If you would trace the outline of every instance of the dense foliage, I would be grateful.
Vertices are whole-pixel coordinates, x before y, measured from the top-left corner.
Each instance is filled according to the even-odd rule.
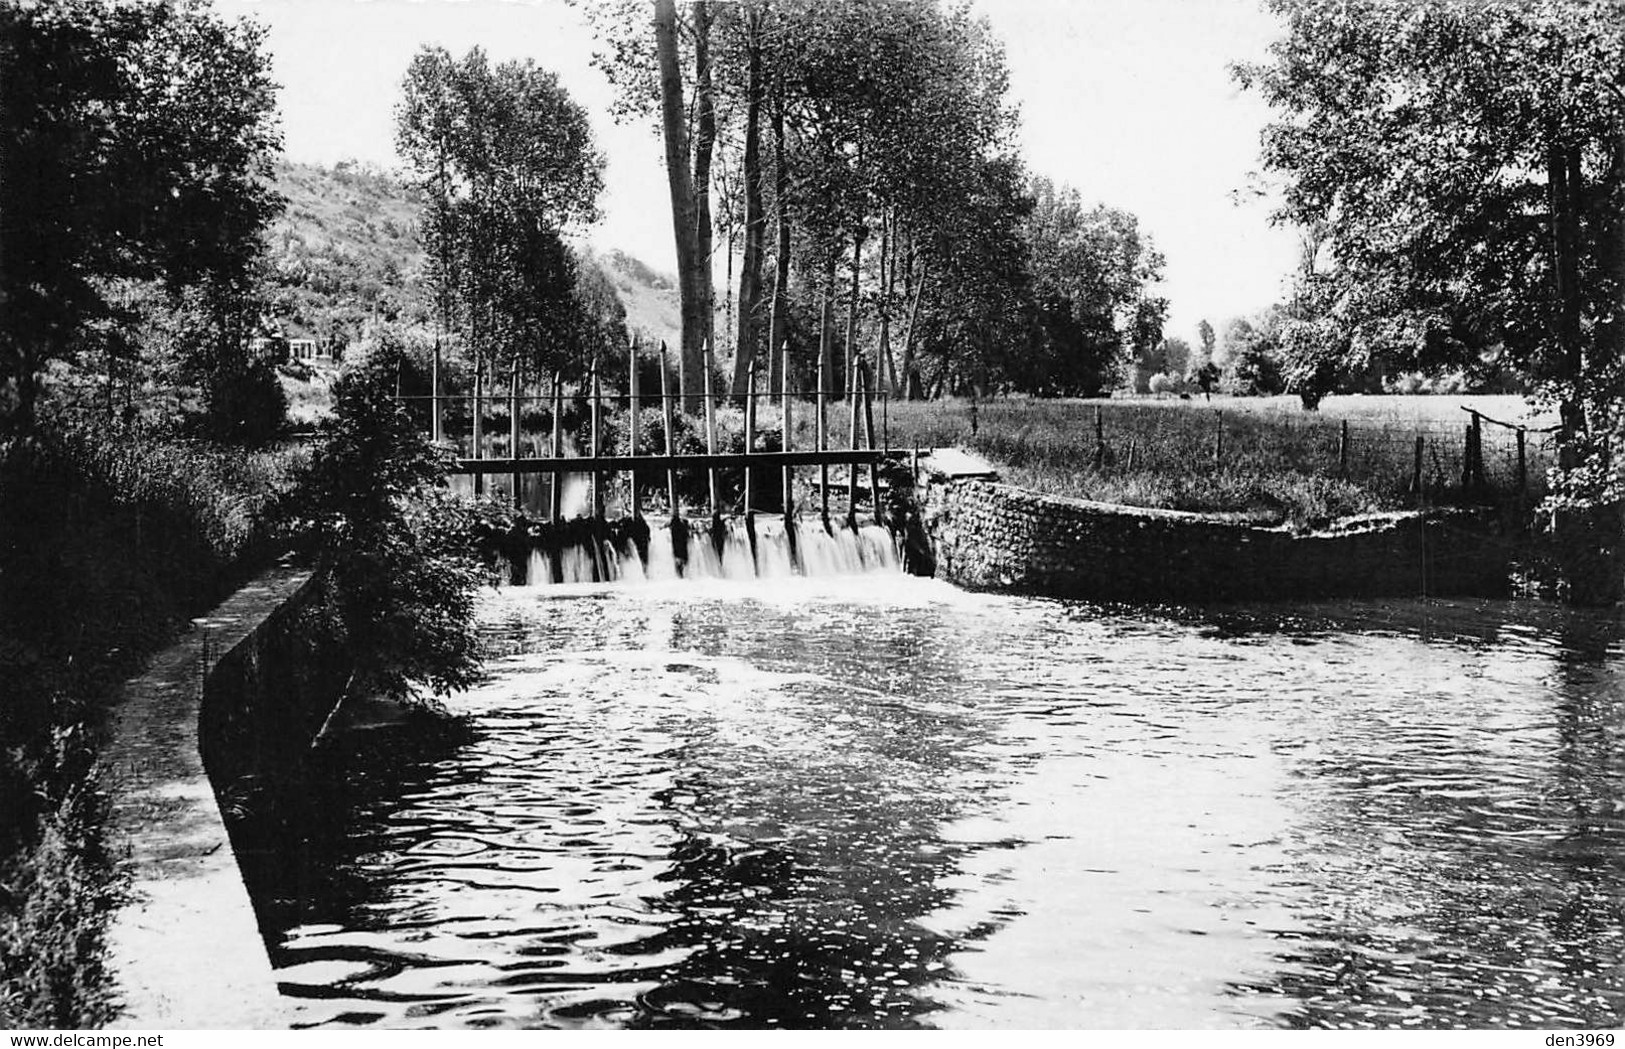
[[[441,331],[459,331],[477,359],[504,373],[516,368],[535,376],[565,368],[578,373],[595,350],[593,304],[576,296],[577,260],[561,235],[573,223],[594,218],[604,161],[594,148],[586,114],[559,84],[556,76],[525,60],[491,64],[480,47],[456,60],[442,48],[424,47],[407,69],[396,117],[397,147],[423,196],[422,233]]]
[[[8,145],[0,151],[0,428],[23,433],[33,427],[41,373],[50,362],[100,354],[108,371],[114,360],[137,352],[126,335],[140,287],[153,285],[170,297],[190,288],[200,321],[188,348],[212,356],[208,372],[230,355],[242,356],[257,309],[250,300],[260,233],[280,203],[264,182],[279,139],[274,127],[274,96],[260,30],[250,24],[226,24],[198,0],[112,5],[92,0],[58,0],[48,3],[0,3],[0,139]],[[235,379],[205,392],[238,392]],[[215,413],[227,419],[237,404]]]
[[[352,359],[335,385],[336,417],[313,467],[317,534],[331,582],[337,629],[347,641],[354,661],[351,692],[406,698],[422,685],[439,694],[473,683],[479,675],[479,647],[473,624],[474,600],[484,576],[473,545],[475,511],[445,491],[445,454],[432,445],[394,392],[406,355],[395,331],[383,327]]]
[[[1028,177],[1015,148],[1016,112],[1007,99],[1006,56],[984,21],[935,0],[751,0],[742,4],[669,3],[619,2],[583,5],[605,43],[596,61],[619,89],[620,115],[656,120],[665,141],[683,308],[685,375],[698,375],[703,344],[732,345],[732,390],[738,394],[752,365],[777,388],[782,348],[789,343],[801,386],[845,389],[854,357],[864,355],[892,393],[918,395],[980,386],[1048,392],[1095,392],[1117,381],[1132,350],[1157,344],[1164,307],[1153,291],[1161,261],[1131,215],[1102,206],[1087,211],[1074,190]],[[710,266],[713,211],[730,259],[741,240],[736,331],[714,331]]]
[[[1310,231],[1303,272],[1290,314],[1285,344],[1290,382],[1315,397],[1346,372],[1382,361],[1409,367],[1474,367],[1487,357],[1502,359],[1560,403],[1568,465],[1599,459],[1617,420],[1625,333],[1625,11],[1616,0],[1421,0],[1402,4],[1371,0],[1271,0],[1287,29],[1266,63],[1241,68],[1238,75],[1281,112],[1264,137],[1264,162],[1286,179],[1282,217]]]
[[[0,1027],[89,1027],[110,1018],[112,1005],[100,939],[114,882],[99,830],[105,800],[93,775],[100,710],[111,690],[191,616],[203,612],[284,536],[287,502],[299,478],[300,458],[191,444],[138,441],[128,433],[96,427],[0,440],[0,800]]]

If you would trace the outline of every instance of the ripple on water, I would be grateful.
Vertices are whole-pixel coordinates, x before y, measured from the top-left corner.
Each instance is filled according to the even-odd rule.
[[[272,927],[281,986],[310,1026],[1612,1027],[1625,1015],[1625,912],[1616,872],[1625,858],[1625,693],[1616,622],[1509,602],[1365,602],[1151,611],[959,593],[931,582],[876,581],[587,592],[555,602],[541,588],[494,597],[488,613],[494,680],[453,700],[474,725],[471,739],[429,754],[391,746],[338,748],[275,855],[292,861],[250,874]]]

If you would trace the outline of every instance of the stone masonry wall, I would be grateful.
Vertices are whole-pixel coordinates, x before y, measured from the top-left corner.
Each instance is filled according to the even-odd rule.
[[[1327,531],[1307,534],[1241,524],[1211,515],[1119,506],[1045,495],[977,479],[931,484],[926,499],[925,527],[933,542],[939,576],[970,588],[1014,590],[1058,596],[1154,602],[1393,595],[1496,595],[1507,590],[1512,545],[1490,522],[1467,512],[1393,513],[1354,519]]]

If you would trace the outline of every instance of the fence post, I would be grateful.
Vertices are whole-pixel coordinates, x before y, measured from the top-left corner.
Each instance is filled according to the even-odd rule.
[[[827,312],[830,305],[825,300],[825,333],[819,357],[816,398],[816,408],[817,414],[815,431],[816,449],[821,452],[826,451],[829,445],[828,422],[827,416],[831,361],[827,343],[828,339]],[[829,531],[829,494],[830,482],[829,463],[821,462],[819,468],[821,517],[825,530]]]
[[[793,440],[791,364],[789,344],[786,340],[782,352],[782,406],[781,410],[782,448],[786,453],[792,450]],[[787,460],[782,471],[782,504],[786,531],[794,557],[795,531],[793,488],[794,478],[794,468]]]
[[[858,447],[860,398],[858,392],[859,365],[862,358],[854,356],[851,365],[848,381],[850,417],[849,448],[855,451]],[[847,525],[849,529],[856,530],[856,505],[858,490],[858,467],[856,462],[850,462],[848,466],[849,479],[848,488],[848,506]],[[973,403],[973,422],[974,420],[974,401]]]
[[[628,427],[629,443],[628,454],[634,457],[638,455],[640,428],[640,407],[638,365],[638,340],[635,334],[630,341],[629,354],[629,371],[627,388],[628,402]],[[636,468],[627,471],[633,521],[641,520],[641,509]]]
[[[562,456],[562,374],[556,370],[553,377],[552,424],[550,455],[555,464],[552,474],[552,480],[550,498],[550,519],[557,525],[562,515],[562,502],[564,471],[556,465]]]
[[[520,370],[517,361],[513,364],[510,382],[510,438],[509,458],[514,461],[515,467],[510,476],[512,505],[517,511],[523,508],[521,485],[522,476],[517,467],[517,462],[520,457],[521,426],[520,421]]]
[[[1470,420],[1465,427],[1461,486],[1463,494],[1471,490],[1472,478],[1473,438],[1473,426]]]
[[[668,459],[675,455],[674,422],[674,412],[668,365],[666,344],[662,341],[660,351],[660,368],[662,403],[664,420],[666,451]],[[679,507],[675,477],[675,469],[668,465],[667,474],[668,499],[671,518],[674,523],[679,519]]]
[[[438,444],[444,439],[443,424],[441,374],[441,343],[437,334],[434,345],[431,366],[431,438],[434,443]]]
[[[753,358],[748,364],[746,394],[744,409],[744,452],[748,457],[753,451],[756,422],[756,395],[755,386],[756,362]],[[748,533],[754,538],[754,514],[752,509],[753,495],[753,469],[747,461],[744,470],[743,501]]]
[[[1517,477],[1520,499],[1527,498],[1526,432],[1523,427],[1518,427],[1516,434],[1517,460]]]
[[[1349,425],[1347,419],[1343,419],[1341,423],[1338,449],[1339,471],[1340,476],[1346,477],[1348,465],[1349,437]]]
[[[1424,437],[1419,433],[1414,439],[1414,454],[1413,475],[1410,490],[1419,496],[1423,494],[1423,470],[1424,448]]]
[[[700,386],[704,402],[704,420],[706,428],[706,443],[707,455],[716,455],[716,430],[715,407],[712,387],[711,344],[707,342],[704,349],[704,372]],[[713,465],[708,470],[708,491],[710,506],[710,514],[714,532],[720,523],[721,511],[717,470]]]
[[[1487,488],[1483,465],[1482,426],[1482,418],[1476,411],[1472,417],[1472,474],[1472,478],[1475,489],[1482,490]]]
[[[1216,419],[1214,453],[1214,466],[1215,470],[1222,468],[1223,446],[1223,416],[1222,409],[1215,412]]]
[[[1097,471],[1103,469],[1105,458],[1105,448],[1103,434],[1103,419],[1100,405],[1095,405],[1094,411],[1095,448],[1094,459],[1094,466]]]
[[[873,388],[876,383],[866,360],[860,358],[858,369],[861,396],[864,405],[866,442],[870,451],[876,450],[876,436],[872,404],[873,396]],[[872,518],[875,524],[881,524],[881,509],[878,462],[872,460],[869,468]]]

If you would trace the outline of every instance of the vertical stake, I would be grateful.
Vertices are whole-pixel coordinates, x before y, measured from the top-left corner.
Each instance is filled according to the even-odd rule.
[[[439,444],[444,438],[443,424],[441,370],[442,353],[440,340],[437,334],[434,344],[431,366],[431,437],[433,442]]]
[[[704,347],[702,380],[700,386],[703,400],[707,455],[713,457],[716,453],[716,430],[715,407],[712,388],[711,346],[708,341]],[[708,492],[713,530],[720,524],[721,512],[717,468],[713,465],[708,467]]]
[[[1348,465],[1349,437],[1349,426],[1348,421],[1345,417],[1341,422],[1338,450],[1338,466],[1340,476],[1346,477]]]
[[[793,448],[793,421],[792,417],[790,351],[787,341],[782,349],[782,392],[781,405],[782,449],[787,453]],[[782,504],[787,534],[794,530],[794,467],[786,462],[782,472],[783,490]]]
[[[673,396],[670,389],[670,383],[666,344],[662,341],[660,351],[661,390],[664,422],[666,453],[668,459],[675,455],[674,420]],[[679,516],[679,506],[677,492],[675,468],[668,466],[667,473],[667,492],[671,518],[675,522]]]
[[[592,459],[592,553],[596,579],[601,582],[608,580],[607,566],[604,562],[602,546],[602,528],[604,520],[604,497],[602,472],[599,467],[601,448],[600,442],[601,424],[601,379],[596,357],[591,366],[590,452]]]
[[[1419,496],[1423,493],[1424,437],[1419,433],[1414,439],[1414,454],[1413,475],[1411,485],[1411,491]]]
[[[1518,427],[1516,434],[1517,460],[1517,476],[1520,498],[1527,498],[1526,432],[1523,427]]]
[[[1216,415],[1215,442],[1214,447],[1214,464],[1215,470],[1222,469],[1223,447],[1223,429],[1222,410],[1217,410]]]
[[[483,362],[477,354],[473,378],[472,415],[472,458],[478,460],[483,458],[482,380],[483,374]],[[482,495],[484,490],[483,474],[476,473],[474,479],[474,490],[476,495]]]
[[[636,457],[639,451],[640,408],[638,365],[638,341],[635,334],[631,341],[629,351],[628,404],[629,456]],[[632,512],[635,521],[641,519],[641,508],[638,491],[637,473],[635,467],[629,471],[628,478]]]
[[[826,328],[818,362],[818,373],[816,397],[816,407],[817,413],[815,433],[816,449],[821,452],[828,450],[828,404],[831,362],[828,350],[828,332]],[[826,460],[819,463],[821,519],[825,529],[829,531],[829,494],[830,482],[829,465]],[[828,319],[828,302],[826,299],[824,312],[826,324]]]
[[[860,399],[857,393],[857,366],[861,358],[854,354],[847,383],[849,411],[849,450],[856,451],[858,447]],[[848,504],[847,525],[849,529],[856,531],[856,510],[859,472],[856,460],[848,463]]]
[[[1100,405],[1095,405],[1094,411],[1095,448],[1094,465],[1096,470],[1102,469],[1105,461],[1105,448],[1103,434],[1103,420]]]
[[[514,468],[510,476],[512,506],[517,510],[522,508],[521,475],[517,466],[520,455],[521,426],[520,419],[520,366],[516,360],[513,365],[510,380],[510,413],[509,456],[514,463]]]
[[[562,502],[564,473],[558,464],[562,456],[562,374],[556,371],[553,376],[552,393],[552,418],[550,456],[554,462],[550,498],[550,518],[557,528],[562,515]]]
[[[756,422],[756,363],[753,359],[747,366],[747,381],[744,411],[744,452],[748,457],[753,451]],[[744,471],[743,507],[748,526],[753,519],[754,471],[747,461]]]
[[[870,451],[876,450],[876,435],[872,402],[874,382],[868,362],[860,357],[858,373],[861,396],[864,404],[866,442]],[[882,520],[879,479],[878,461],[872,458],[869,467],[872,518],[875,524],[880,524]]]

